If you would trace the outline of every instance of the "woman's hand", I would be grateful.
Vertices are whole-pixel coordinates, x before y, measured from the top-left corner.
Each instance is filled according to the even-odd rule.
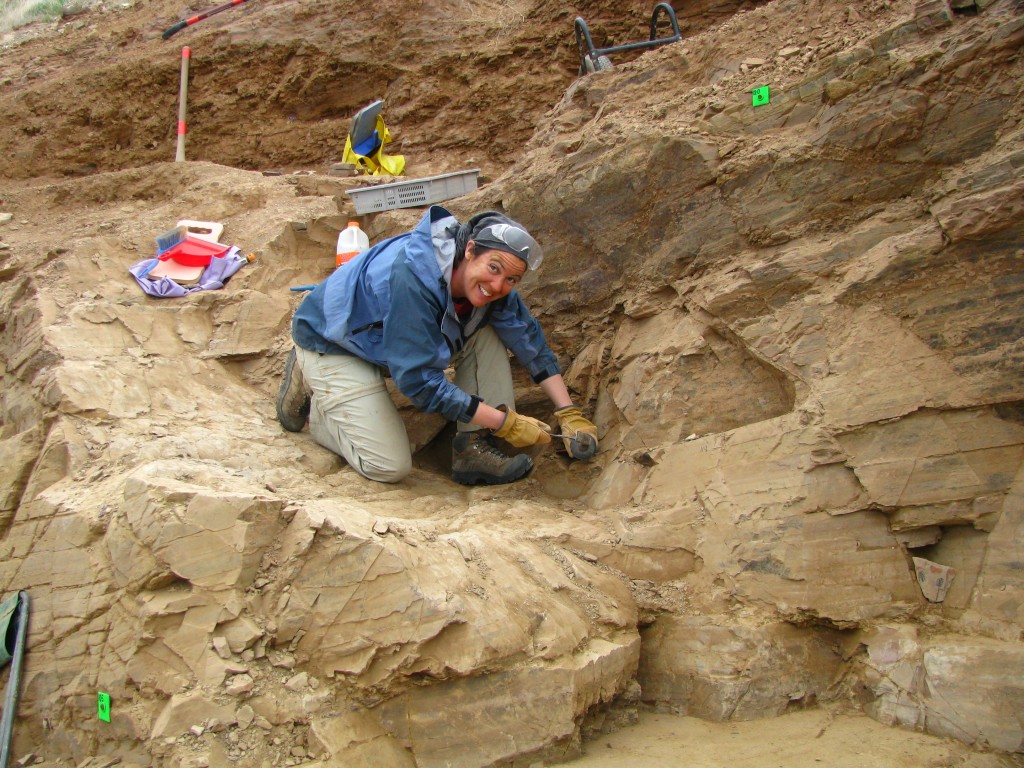
[[[501,405],[498,410],[505,411],[505,418],[503,424],[493,434],[517,448],[524,448],[539,445],[545,445],[551,443],[551,438],[548,425],[537,419],[519,414]]]
[[[584,417],[580,408],[572,405],[555,410],[555,415],[558,421],[560,434],[572,436],[577,439],[567,438],[563,440],[567,453],[574,458],[583,460],[592,458],[598,450],[597,429],[595,425]]]

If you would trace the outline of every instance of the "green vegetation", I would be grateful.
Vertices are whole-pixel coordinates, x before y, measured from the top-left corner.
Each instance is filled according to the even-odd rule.
[[[39,20],[52,21],[82,9],[88,4],[87,0],[0,0],[0,34]]]

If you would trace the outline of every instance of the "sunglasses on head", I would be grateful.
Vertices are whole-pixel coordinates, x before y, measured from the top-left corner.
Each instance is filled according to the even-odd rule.
[[[479,231],[473,238],[474,242],[481,247],[505,251],[517,256],[526,262],[529,269],[534,270],[538,268],[543,259],[543,253],[539,244],[524,229],[505,223],[498,223],[487,226]]]

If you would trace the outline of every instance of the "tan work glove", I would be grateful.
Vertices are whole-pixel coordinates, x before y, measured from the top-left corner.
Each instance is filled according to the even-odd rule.
[[[555,415],[558,421],[560,434],[573,436],[578,439],[563,439],[565,448],[569,455],[577,459],[584,460],[592,458],[597,452],[598,446],[596,426],[584,417],[580,408],[575,406],[568,406],[556,410]]]
[[[521,448],[549,444],[551,439],[548,425],[537,419],[519,414],[503,405],[497,409],[506,413],[502,427],[494,431],[494,435],[506,441],[515,447]]]

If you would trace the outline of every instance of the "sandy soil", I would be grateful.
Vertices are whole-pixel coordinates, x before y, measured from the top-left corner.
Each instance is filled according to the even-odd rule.
[[[755,721],[718,723],[670,715],[642,714],[639,723],[585,744],[585,756],[563,765],[575,768],[700,768],[901,768],[999,768],[1024,765],[1024,756],[1011,757],[975,752],[959,742],[887,727],[863,715],[831,713],[826,708],[796,712],[777,718]]]

